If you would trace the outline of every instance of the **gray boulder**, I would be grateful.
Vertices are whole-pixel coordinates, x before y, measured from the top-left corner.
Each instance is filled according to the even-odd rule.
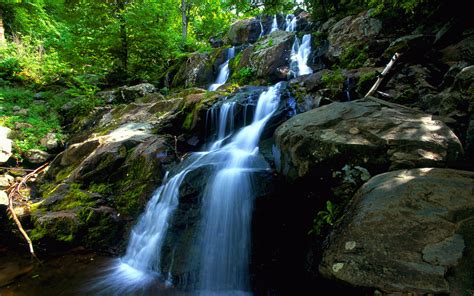
[[[362,187],[354,197],[341,223],[331,235],[328,247],[324,253],[320,267],[320,271],[324,276],[337,279],[355,286],[376,288],[389,293],[401,292],[464,295],[474,288],[472,277],[474,242],[474,200],[473,195],[474,173],[449,169],[421,168],[422,169],[400,170],[375,176]]]
[[[10,129],[6,127],[0,126],[0,164],[7,162],[10,157],[12,154],[12,143],[11,139],[8,138],[9,134],[11,131]]]
[[[277,169],[291,179],[308,176],[331,177],[334,171],[348,165],[365,167],[373,175],[381,172],[403,168],[426,167],[426,166],[443,167],[453,165],[462,153],[462,147],[457,137],[443,122],[432,119],[431,115],[415,112],[402,107],[396,108],[391,108],[370,100],[359,100],[345,103],[334,103],[297,115],[284,123],[276,130],[274,136],[277,147],[281,155],[277,161],[280,165]]]

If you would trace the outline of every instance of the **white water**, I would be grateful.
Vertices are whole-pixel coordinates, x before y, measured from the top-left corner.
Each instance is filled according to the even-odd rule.
[[[99,279],[90,288],[96,295],[130,295],[166,278],[161,271],[160,255],[168,227],[169,220],[178,205],[179,189],[187,174],[198,167],[213,165],[215,174],[208,180],[203,199],[203,214],[199,242],[203,250],[199,256],[200,266],[198,290],[200,295],[250,295],[248,272],[250,245],[250,225],[254,194],[251,178],[253,172],[269,169],[267,164],[258,154],[258,141],[265,125],[277,108],[279,102],[281,82],[260,95],[252,123],[234,135],[234,122],[235,102],[225,102],[220,108],[217,129],[217,138],[207,151],[190,154],[182,170],[157,189],[148,203],[144,213],[132,230],[125,256],[118,260],[108,271],[107,275]]]
[[[288,14],[286,17],[285,21],[286,21],[285,31],[291,32],[295,32],[296,31],[297,19],[293,14]]]
[[[229,64],[228,66],[230,59],[232,59],[235,55],[235,49],[236,48],[232,47],[227,50],[227,58],[225,62],[219,66],[219,70],[217,78],[215,82],[216,83],[211,84],[208,89],[210,91],[214,91],[219,87],[224,84],[225,84],[229,77],[230,73]]]
[[[274,32],[278,30],[279,30],[277,19],[277,15],[275,15],[273,19],[273,20],[270,33]]]
[[[241,130],[225,145],[212,152],[221,154],[222,162],[218,164],[216,173],[209,181],[204,196],[203,217],[201,229],[201,246],[199,283],[198,287],[201,295],[241,295],[250,294],[248,272],[250,249],[250,227],[254,195],[251,173],[261,170],[268,170],[268,165],[260,157],[258,151],[258,141],[266,123],[276,109],[279,101],[280,83],[260,95],[252,123]]]
[[[260,27],[260,31],[259,38],[261,38],[264,34],[264,28],[262,22],[261,17],[260,15],[259,21]]]
[[[295,77],[299,76],[313,73],[312,69],[307,65],[308,59],[311,52],[311,34],[305,34],[302,39],[301,45],[297,36],[292,47],[290,62],[290,69],[291,74]]]

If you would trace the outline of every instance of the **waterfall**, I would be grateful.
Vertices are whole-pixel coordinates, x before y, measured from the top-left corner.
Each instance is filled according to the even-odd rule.
[[[281,82],[260,94],[252,123],[235,133],[234,128],[235,102],[224,101],[219,111],[216,138],[208,150],[191,154],[181,166],[181,170],[172,177],[164,180],[164,184],[157,189],[148,203],[145,210],[132,230],[125,256],[120,259],[108,270],[106,275],[100,278],[90,286],[91,293],[98,295],[127,295],[145,290],[147,286],[154,285],[158,282],[170,282],[170,276],[162,274],[160,255],[166,235],[169,221],[179,203],[179,189],[188,173],[200,167],[212,166],[214,173],[208,180],[203,199],[202,221],[199,233],[199,244],[202,250],[199,256],[200,266],[198,290],[200,294],[225,293],[249,295],[248,271],[250,248],[250,227],[254,196],[252,182],[252,173],[269,169],[268,164],[259,156],[258,142],[265,125],[277,108],[279,102]],[[211,110],[210,117],[212,123],[215,112]]]
[[[232,59],[235,55],[235,47],[232,47],[227,50],[227,58],[225,62],[219,66],[219,70],[217,78],[215,82],[216,83],[211,84],[208,89],[210,91],[214,91],[228,80],[230,72],[229,65],[228,66],[230,59]]]
[[[301,44],[297,36],[292,47],[290,62],[290,71],[293,77],[314,73],[312,70],[307,64],[308,59],[311,52],[311,34],[307,34],[303,36]]]
[[[297,19],[293,14],[288,14],[286,17],[285,22],[286,26],[285,27],[285,31],[291,32],[295,32],[296,31]]]
[[[262,22],[262,16],[259,17],[260,31],[259,38],[261,38],[264,34],[264,28]]]
[[[277,19],[277,15],[274,15],[274,16],[272,24],[270,33],[274,32],[278,30],[279,30],[278,25]]]
[[[241,130],[225,145],[213,151],[221,155],[223,161],[217,165],[216,172],[209,181],[204,194],[203,217],[201,228],[201,246],[199,284],[199,290],[202,295],[209,295],[215,293],[235,294],[249,295],[248,270],[250,251],[250,226],[254,195],[251,176],[253,172],[269,169],[267,163],[260,158],[258,151],[258,141],[265,125],[277,107],[279,102],[281,82],[260,95],[252,123]]]

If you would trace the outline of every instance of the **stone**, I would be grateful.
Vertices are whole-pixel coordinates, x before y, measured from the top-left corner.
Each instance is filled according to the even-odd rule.
[[[253,43],[257,41],[261,33],[261,29],[259,21],[255,18],[250,18],[248,19],[239,20],[231,24],[227,37],[231,45],[240,45],[246,43]]]
[[[281,152],[280,160],[281,166],[279,171],[290,179],[294,179],[308,176],[323,178],[331,176],[333,172],[347,165],[364,167],[372,175],[389,170],[429,166],[442,167],[454,165],[462,154],[462,147],[457,137],[443,122],[432,119],[431,115],[411,111],[401,107],[397,108],[390,108],[370,100],[359,100],[345,103],[333,103],[295,116],[279,126],[274,135],[276,145]]]
[[[276,31],[266,36],[252,47],[253,51],[249,57],[250,65],[255,71],[256,77],[254,78],[260,78],[265,79],[268,81],[278,81],[287,77],[288,66],[291,53],[291,49],[294,41],[295,35],[292,33],[284,31]]]
[[[20,130],[28,128],[33,128],[33,125],[29,124],[31,123],[23,122],[15,122],[15,128],[16,130]]]
[[[0,175],[0,187],[2,187],[6,188],[10,186],[10,184],[14,182],[14,177],[11,176],[7,174],[3,175]]]
[[[412,58],[419,58],[424,55],[431,49],[434,40],[434,36],[420,34],[416,34],[412,35],[403,36],[393,41],[385,51],[382,56],[384,60],[388,60],[396,53],[404,54],[403,55],[405,59],[409,56]]]
[[[441,57],[442,62],[447,63],[445,64],[451,65],[459,62],[464,61],[469,64],[474,64],[474,34],[469,36],[455,44],[449,46],[441,50],[442,58]]]
[[[11,131],[10,129],[6,127],[0,126],[0,164],[2,164],[8,161],[8,160],[12,154],[12,140],[8,138]]]
[[[109,90],[105,91],[101,91],[96,93],[95,96],[104,101],[105,103],[110,104],[117,102],[117,96],[119,95],[119,91],[115,90]]]
[[[58,148],[59,144],[56,133],[48,133],[40,140],[40,144],[45,147],[49,150],[54,150]]]
[[[356,43],[368,42],[372,39],[377,38],[382,30],[382,22],[379,20],[370,16],[369,12],[364,12],[356,16],[348,16],[340,20],[331,26],[328,33],[329,49],[326,56],[328,60],[334,62],[344,51],[352,46]],[[323,27],[331,24],[323,24]]]
[[[184,86],[185,88],[196,87],[204,87],[209,84],[215,79],[213,69],[213,65],[210,54],[206,53],[192,53],[187,59],[181,66],[171,82],[171,87]]]
[[[147,94],[155,92],[156,90],[155,86],[149,83],[143,83],[132,86],[121,87],[118,92],[119,92],[118,101],[123,102],[132,102],[134,101],[138,98],[145,96]]]
[[[8,206],[9,202],[8,196],[6,192],[2,190],[0,190],[0,205],[4,206]]]
[[[36,149],[31,149],[27,151],[22,155],[26,158],[26,160],[29,162],[35,164],[39,164],[44,163],[53,157],[52,156],[52,155],[44,151]]]
[[[377,175],[364,184],[355,195],[340,224],[330,235],[329,244],[323,255],[319,270],[323,276],[336,279],[355,286],[374,288],[391,293],[406,292],[459,295],[455,291],[466,291],[474,287],[471,279],[473,259],[471,253],[474,249],[473,228],[468,227],[474,222],[474,172],[435,168],[418,168],[420,169],[402,170]]]

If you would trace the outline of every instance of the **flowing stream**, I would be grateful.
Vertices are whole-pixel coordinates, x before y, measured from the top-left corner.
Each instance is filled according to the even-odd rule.
[[[250,227],[254,196],[252,173],[270,168],[259,154],[258,143],[265,125],[277,108],[280,98],[281,82],[267,89],[260,95],[252,122],[238,131],[234,131],[234,122],[235,102],[224,102],[220,108],[216,139],[206,151],[193,153],[185,160],[180,171],[166,181],[156,190],[139,220],[132,230],[126,254],[111,267],[107,275],[100,279],[92,288],[106,295],[123,295],[132,294],[155,282],[166,280],[167,275],[162,274],[160,256],[170,219],[179,203],[179,189],[187,174],[200,167],[212,165],[214,172],[208,180],[203,199],[202,216],[198,240],[202,250],[199,255],[200,269],[196,288],[199,295],[251,295],[248,274],[250,247]]]
[[[232,59],[235,55],[235,47],[232,47],[227,50],[227,58],[225,62],[219,66],[219,70],[217,78],[215,82],[216,83],[211,84],[208,89],[209,91],[213,91],[217,90],[217,88],[224,84],[225,84],[228,79],[230,74],[229,63],[230,59]]]

